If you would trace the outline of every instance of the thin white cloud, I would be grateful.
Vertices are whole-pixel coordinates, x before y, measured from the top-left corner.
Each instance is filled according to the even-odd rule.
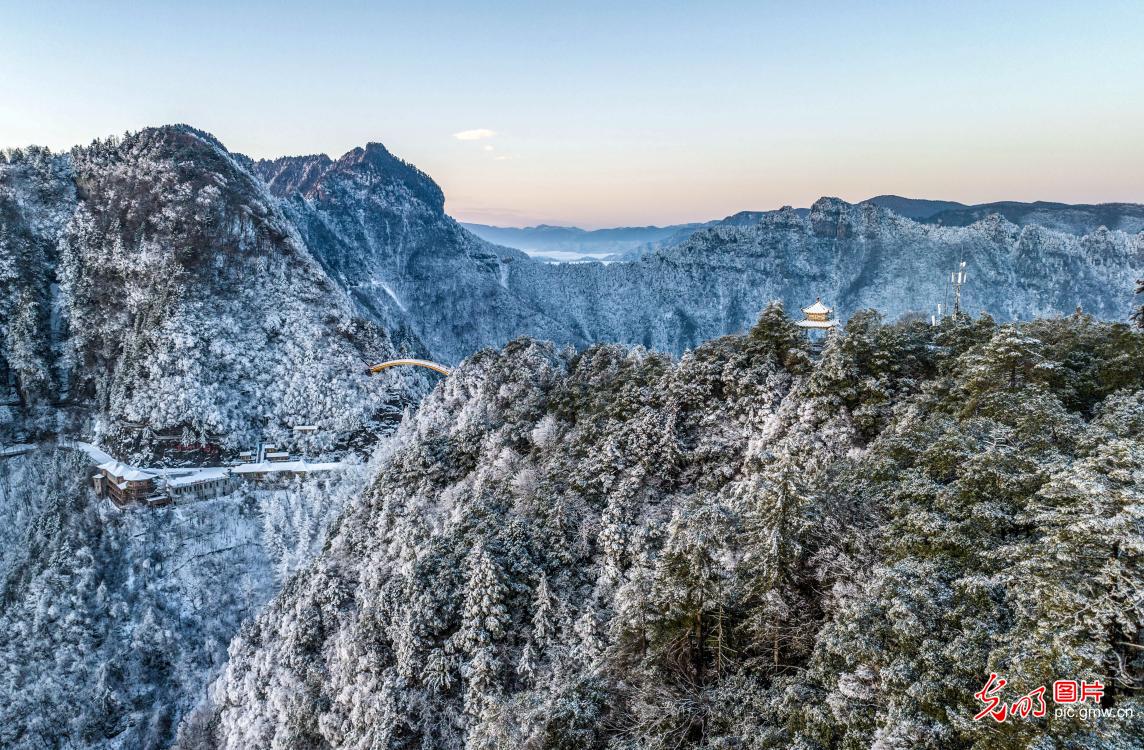
[[[452,134],[455,139],[463,141],[472,141],[490,138],[496,135],[495,131],[485,128],[468,130],[462,131]]]
[[[483,150],[487,152],[495,151],[494,150],[494,146],[490,144],[487,144],[483,146]]]

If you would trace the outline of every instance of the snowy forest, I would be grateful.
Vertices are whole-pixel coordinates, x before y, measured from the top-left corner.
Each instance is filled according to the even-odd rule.
[[[960,316],[939,325],[883,322],[874,311],[858,313],[815,359],[779,305],[772,305],[748,334],[710,341],[676,360],[638,348],[604,345],[577,352],[525,339],[472,357],[402,424],[369,488],[337,519],[326,547],[234,641],[223,675],[180,727],[178,747],[601,748],[916,748],[1141,747],[1144,667],[1144,335],[1082,315],[1017,325]],[[1105,703],[1137,718],[974,720],[977,693],[991,671],[1005,675],[1012,699],[1062,677],[1103,681]]]
[[[1144,748],[1144,306],[1144,236],[1118,207],[1023,214],[968,211],[949,226],[918,221],[879,205],[822,198],[808,209],[736,213],[620,263],[547,263],[477,238],[446,214],[444,191],[427,175],[374,142],[334,159],[321,155],[253,161],[196,128],[178,124],[102,139],[60,154],[37,146],[3,152],[0,168],[0,747],[144,749],[793,748],[805,750]],[[210,446],[212,467],[274,442],[334,468],[329,473],[226,484],[225,494],[158,507],[121,507],[96,493],[96,460],[77,443],[100,445],[131,468],[172,469],[169,445]],[[975,719],[989,674],[1002,676],[1007,705],[1059,680],[1100,681],[1102,716],[1058,715]],[[795,320],[820,295],[844,324],[814,347]],[[398,356],[438,359],[450,375],[400,368],[370,378],[369,365]],[[968,265],[960,309],[953,314],[947,272]]]

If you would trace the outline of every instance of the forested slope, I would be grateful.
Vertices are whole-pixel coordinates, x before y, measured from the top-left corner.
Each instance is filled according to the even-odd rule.
[[[0,748],[120,748],[124,750],[169,747],[182,714],[194,705],[226,660],[227,646],[242,622],[256,615],[288,576],[321,548],[329,520],[363,483],[364,467],[353,467],[334,477],[270,489],[245,487],[233,494],[187,506],[125,512],[97,499],[90,489],[87,460],[77,451],[52,449],[0,461],[0,665]]]
[[[211,136],[184,126],[171,126],[102,141],[60,155],[37,149],[9,152],[0,163],[0,363],[15,372],[19,412],[0,416],[0,442],[12,432],[35,436],[60,428],[56,407],[76,407],[95,417],[92,424],[73,426],[145,459],[155,432],[189,429],[196,439],[236,447],[300,423],[322,426],[317,447],[325,449],[375,428],[375,417],[387,407],[399,410],[419,389],[401,373],[383,383],[363,378],[365,363],[419,347],[415,341],[394,337],[358,314],[348,295],[328,278],[279,209],[277,199]]]
[[[945,320],[938,328],[917,324],[884,325],[874,313],[858,314],[815,360],[779,308],[770,307],[749,334],[710,341],[680,359],[609,344],[574,353],[524,339],[477,355],[439,386],[397,435],[372,485],[335,524],[327,547],[233,642],[226,670],[206,701],[180,728],[180,747],[911,748],[1141,747],[1139,683],[1144,677],[1144,569],[1144,341],[1139,333],[1082,316],[1001,326],[989,318]],[[1137,718],[1054,718],[974,721],[978,692],[991,671],[1005,675],[1007,701],[1055,679],[1099,679],[1106,684],[1104,706],[1136,709]]]

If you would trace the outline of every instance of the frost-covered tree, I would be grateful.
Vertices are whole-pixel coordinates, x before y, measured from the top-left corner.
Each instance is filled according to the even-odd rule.
[[[463,672],[465,680],[467,710],[478,715],[489,698],[494,696],[500,681],[502,658],[499,645],[509,618],[504,603],[505,593],[499,567],[484,547],[478,547],[469,554],[466,593],[462,611],[461,628],[457,633],[456,646],[465,657]]]
[[[1144,328],[1144,304],[1139,306],[1134,314],[1134,318],[1138,327]],[[1144,294],[1144,279],[1137,280],[1136,294],[1139,295]]]
[[[316,563],[302,570],[241,638],[212,694],[213,722],[224,746],[279,735],[338,745],[368,743],[373,722],[410,747],[972,747],[1025,748],[1046,742],[1110,748],[1136,730],[1125,718],[974,723],[978,692],[991,671],[1006,674],[1016,695],[1067,670],[1106,682],[1111,706],[1139,708],[1140,659],[1139,466],[1144,339],[1126,326],[1079,316],[1000,327],[987,317],[952,319],[933,327],[863,315],[834,336],[817,359],[777,358],[774,347],[749,334],[710,341],[676,361],[638,349],[604,346],[571,353],[525,340],[477,356],[454,372],[399,429],[368,493],[346,509]],[[249,693],[250,681],[270,683],[273,700]],[[298,727],[280,718],[283,703],[297,707]],[[767,327],[789,326],[772,309]]]

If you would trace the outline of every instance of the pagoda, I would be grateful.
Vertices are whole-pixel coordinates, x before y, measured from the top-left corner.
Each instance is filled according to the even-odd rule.
[[[839,325],[839,321],[831,317],[832,309],[823,304],[820,298],[816,298],[815,303],[808,307],[801,309],[806,318],[796,323],[799,327],[806,329],[809,337],[816,338],[815,331],[830,332]]]

